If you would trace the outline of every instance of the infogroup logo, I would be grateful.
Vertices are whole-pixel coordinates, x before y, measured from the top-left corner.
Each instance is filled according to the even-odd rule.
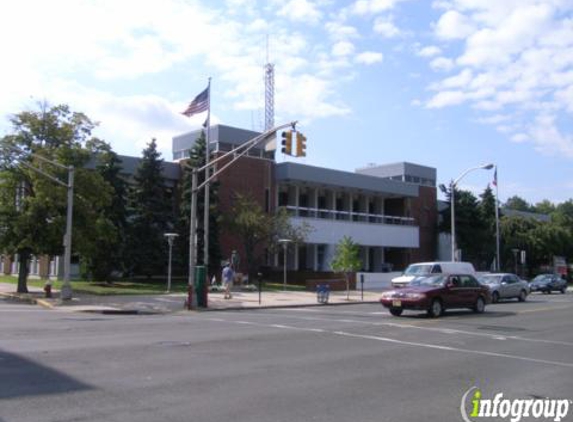
[[[465,392],[461,400],[460,411],[464,422],[474,422],[482,419],[489,418],[508,419],[512,422],[519,422],[524,418],[531,418],[559,422],[568,415],[570,407],[573,402],[568,399],[512,399],[504,398],[504,394],[500,392],[495,394],[492,398],[484,398],[481,390],[474,386]]]

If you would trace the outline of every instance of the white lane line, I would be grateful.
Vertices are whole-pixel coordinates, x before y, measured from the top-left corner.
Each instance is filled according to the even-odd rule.
[[[471,354],[485,356],[504,358],[551,365],[564,367],[573,368],[573,363],[569,363],[532,358],[521,356],[507,354],[494,352],[481,351],[447,346],[443,346],[425,343],[411,342],[376,336],[348,333],[340,331],[336,331],[334,334],[355,338],[367,339],[417,347],[426,348],[449,351]]]
[[[370,326],[384,326],[393,328],[410,329],[435,332],[452,335],[465,335],[492,339],[501,341],[512,340],[535,343],[558,345],[564,346],[573,347],[573,342],[554,340],[537,339],[533,338],[511,335],[507,335],[494,334],[483,332],[476,332],[457,329],[412,325],[412,324],[386,322],[373,322],[349,319],[332,319],[316,317],[294,315],[274,314],[266,313],[265,315],[285,317],[307,321],[323,322],[346,323]],[[240,315],[247,315],[244,312]],[[251,313],[250,315],[255,315]]]
[[[564,367],[573,369],[573,363],[546,360],[502,353],[483,351],[447,346],[426,343],[406,341],[385,337],[352,333],[337,330],[335,331],[322,329],[318,332],[339,336],[369,340],[384,342],[401,345],[445,351],[470,354],[475,355],[493,357],[509,359],[549,365]],[[270,328],[286,329],[291,330],[305,332],[311,332],[316,333],[317,329],[278,324],[250,323],[248,325]],[[233,323],[244,324],[246,321],[225,321],[228,323]]]

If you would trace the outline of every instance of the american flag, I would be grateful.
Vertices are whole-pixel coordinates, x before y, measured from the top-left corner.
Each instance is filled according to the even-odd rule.
[[[182,114],[188,117],[190,117],[194,115],[208,110],[209,106],[209,86],[204,91],[197,95],[187,108]]]

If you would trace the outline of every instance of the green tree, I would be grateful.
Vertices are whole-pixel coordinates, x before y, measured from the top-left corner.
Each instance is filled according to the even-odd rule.
[[[505,206],[506,208],[518,211],[532,212],[532,208],[531,206],[527,201],[522,198],[518,196],[512,196],[506,201]]]
[[[129,186],[127,181],[121,174],[122,170],[121,161],[110,145],[102,141],[96,140],[87,144],[93,152],[96,163],[95,169],[108,184],[112,190],[112,196],[109,205],[102,209],[98,218],[94,223],[99,234],[93,244],[93,251],[83,259],[91,276],[96,280],[111,281],[114,271],[126,270],[125,259],[125,249],[128,238],[128,200]]]
[[[231,215],[227,216],[227,223],[231,231],[235,233],[242,239],[246,257],[249,279],[253,281],[257,268],[261,265],[264,249],[270,252],[276,252],[280,246],[279,239],[288,239],[295,244],[304,242],[310,230],[308,225],[295,226],[291,224],[289,215],[286,210],[280,209],[274,214],[269,214],[264,211],[260,204],[251,197],[238,194]]]
[[[179,235],[178,242],[181,260],[187,262],[189,255],[189,238],[190,230],[189,223],[190,219],[191,185],[192,168],[202,168],[206,163],[205,155],[206,141],[205,132],[202,132],[190,151],[189,165],[183,167],[182,187],[180,212]],[[213,274],[219,272],[222,256],[219,236],[222,217],[219,208],[219,182],[210,183],[209,206],[209,269],[208,274]],[[200,264],[204,263],[204,224],[205,190],[201,189],[197,196],[197,262]],[[198,176],[198,186],[205,181],[204,172],[201,172]]]
[[[487,268],[489,263],[493,262],[496,255],[496,200],[492,190],[489,185],[480,196],[480,200],[478,206],[481,230],[475,234],[480,236],[475,240],[482,245],[478,252],[478,259],[484,263],[482,267]]]
[[[41,157],[63,165],[75,167],[74,193],[73,242],[74,253],[89,254],[98,232],[93,222],[97,220],[100,210],[109,204],[111,191],[99,174],[84,168],[92,153],[85,145],[94,138],[90,135],[96,125],[83,113],[72,112],[67,105],[50,106],[40,103],[40,111],[27,111],[14,115],[11,119],[13,133],[3,137],[0,142],[2,155],[0,177],[0,249],[11,254],[17,254],[20,267],[18,278],[18,292],[27,292],[27,282],[30,256],[35,255],[60,255],[63,251],[62,239],[65,231],[67,203],[67,190],[45,175],[67,183],[67,170],[46,163]],[[41,169],[45,174],[38,173],[34,168]]]
[[[359,270],[362,266],[362,262],[359,256],[360,252],[359,245],[353,242],[352,238],[345,235],[337,245],[335,254],[331,264],[332,269],[337,272],[341,272],[345,274],[347,297],[349,300],[350,280],[351,274]]]
[[[143,156],[135,174],[130,198],[132,218],[129,233],[129,250],[131,273],[146,275],[149,279],[152,275],[161,273],[167,260],[167,248],[164,234],[174,229],[174,219],[172,193],[167,187],[163,174],[163,160],[157,146],[156,139],[152,140],[143,152]]]

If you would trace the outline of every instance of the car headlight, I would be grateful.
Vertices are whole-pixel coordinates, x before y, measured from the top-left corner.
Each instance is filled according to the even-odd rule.
[[[425,298],[425,295],[422,293],[407,293],[405,296],[406,298],[411,299],[416,299],[416,300]]]
[[[395,292],[396,291],[389,291],[382,293],[381,298],[384,299],[390,299],[394,296]]]

